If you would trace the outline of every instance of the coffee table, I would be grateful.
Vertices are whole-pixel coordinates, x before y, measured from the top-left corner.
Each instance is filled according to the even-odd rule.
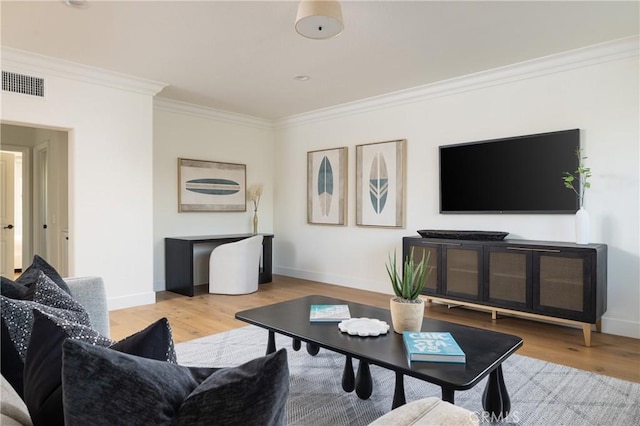
[[[404,384],[404,374],[441,386],[443,400],[454,403],[454,391],[469,390],[485,377],[489,376],[483,395],[483,406],[486,411],[499,418],[505,418],[510,410],[510,401],[504,381],[501,364],[524,343],[520,337],[428,318],[423,319],[422,331],[447,331],[451,333],[466,354],[466,364],[456,364],[421,362],[408,362],[401,335],[394,332],[392,327],[387,334],[376,337],[351,336],[338,330],[337,323],[310,323],[309,318],[310,305],[315,304],[348,304],[352,318],[375,318],[391,324],[391,318],[388,310],[324,296],[313,295],[236,313],[235,318],[268,330],[267,353],[275,352],[275,333],[293,337],[293,350],[300,350],[300,341],[307,342],[307,351],[312,355],[316,355],[320,347],[346,355],[342,384],[344,390],[348,392],[355,390],[359,398],[366,399],[372,394],[372,383],[369,365],[373,364],[394,371],[396,376],[392,409],[405,403]],[[352,357],[359,360],[358,373],[353,375]]]

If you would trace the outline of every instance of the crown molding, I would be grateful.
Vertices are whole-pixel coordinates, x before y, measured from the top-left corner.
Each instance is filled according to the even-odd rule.
[[[41,77],[52,76],[82,81],[87,83],[104,86],[146,95],[154,96],[168,84],[114,72],[86,65],[50,57],[3,46],[1,52],[2,70],[30,74],[35,74]]]
[[[286,128],[335,119],[352,115],[424,101],[431,99],[538,77],[565,71],[628,58],[638,57],[640,50],[640,36],[633,36],[548,56],[472,74],[365,99],[287,117],[274,121],[274,128]]]
[[[254,127],[262,129],[273,129],[273,122],[270,120],[252,116],[197,105],[173,100],[166,98],[154,97],[154,109],[175,113],[193,116],[195,117],[222,121],[240,125]]]

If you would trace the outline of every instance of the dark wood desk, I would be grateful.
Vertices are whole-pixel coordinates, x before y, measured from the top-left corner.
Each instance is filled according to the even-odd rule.
[[[254,234],[249,233],[245,234],[236,234],[201,236],[193,236],[165,238],[165,272],[166,290],[193,297],[194,293],[194,248],[195,244],[214,243],[222,244],[234,242],[254,236]],[[266,283],[272,281],[272,246],[273,234],[258,234],[263,236],[262,266],[259,273],[259,283]]]

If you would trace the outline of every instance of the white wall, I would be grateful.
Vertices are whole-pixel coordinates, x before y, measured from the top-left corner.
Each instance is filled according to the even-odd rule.
[[[580,54],[558,62],[558,57],[512,69],[507,68],[390,96],[291,118],[280,123],[276,141],[276,156],[289,166],[276,168],[276,213],[274,249],[275,273],[392,294],[384,266],[388,256],[395,248],[400,254],[402,236],[416,235],[417,229],[463,229],[508,231],[511,238],[558,241],[574,241],[574,223],[572,215],[440,215],[438,201],[438,146],[442,145],[574,128],[581,128],[581,142],[593,173],[592,188],[587,192],[585,206],[591,215],[591,240],[608,244],[608,310],[603,319],[603,331],[640,338],[640,302],[639,115],[639,73],[637,38],[630,52],[614,57],[601,52],[587,62]],[[355,145],[396,139],[407,139],[407,216],[405,229],[355,227]],[[348,227],[312,225],[306,224],[306,153],[311,150],[349,146]]]
[[[110,310],[154,302],[153,282],[152,227],[153,208],[152,151],[152,97],[162,86],[155,83],[109,75],[93,69],[3,48],[3,70],[18,72],[45,78],[45,98],[2,92],[2,122],[69,131],[69,182],[70,275],[96,275],[104,278]]]
[[[174,102],[157,99],[154,111],[154,148],[153,152],[154,184],[153,198],[154,210],[153,220],[154,290],[163,290],[165,286],[164,238],[182,236],[248,233],[252,232],[253,206],[248,203],[246,212],[178,212],[177,158],[181,158],[245,164],[247,186],[263,182],[264,188],[258,211],[259,222],[258,232],[273,233],[274,206],[273,191],[274,157],[273,131],[270,122]],[[208,262],[197,270],[196,284],[208,283]],[[210,250],[197,257],[203,262],[207,261]]]

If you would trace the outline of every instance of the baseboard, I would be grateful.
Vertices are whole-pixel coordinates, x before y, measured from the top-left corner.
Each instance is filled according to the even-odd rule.
[[[604,333],[640,339],[640,323],[622,319],[608,318],[606,316],[602,318],[602,332]]]
[[[279,275],[302,279],[356,289],[386,294],[391,294],[391,286],[386,282],[382,283],[365,281],[353,277],[349,277],[324,273],[320,273],[296,269],[279,267],[274,267],[273,273]]]
[[[156,300],[156,296],[155,292],[145,292],[136,294],[123,296],[112,298],[107,298],[108,311],[127,308],[151,304],[155,304]]]

